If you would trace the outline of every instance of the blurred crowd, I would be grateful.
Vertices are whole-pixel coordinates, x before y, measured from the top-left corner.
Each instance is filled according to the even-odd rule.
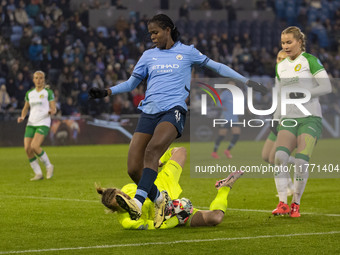
[[[82,2],[78,11],[70,11],[70,0],[1,0],[0,11],[0,111],[7,112],[22,109],[26,91],[33,87],[32,78],[33,71],[44,70],[49,86],[54,92],[59,114],[64,116],[95,115],[105,114],[116,115],[138,113],[137,105],[144,97],[146,82],[142,82],[133,92],[100,99],[88,100],[87,90],[92,87],[107,88],[115,85],[129,78],[135,64],[143,52],[152,46],[147,31],[147,20],[151,17],[132,15],[128,18],[121,17],[110,27],[91,27],[89,23],[89,10],[114,6],[118,9],[126,9],[120,0],[107,1],[103,4],[99,1]],[[176,24],[181,34],[181,41],[186,44],[192,44],[211,59],[225,64],[246,76],[262,82],[269,88],[273,86],[276,55],[280,48],[280,31],[288,25],[299,25],[307,35],[307,51],[320,59],[331,77],[340,78],[340,1],[322,0],[301,0],[295,1],[287,0],[257,1],[258,8],[274,10],[277,18],[272,25],[267,22],[250,22],[237,19],[237,12],[230,1],[204,0],[197,6],[190,6],[190,0],[178,9],[180,17]],[[201,20],[196,22],[190,20],[190,13],[196,9],[222,9],[226,9],[227,19],[221,22]],[[327,101],[334,103],[334,107],[325,107],[326,111],[335,111],[339,113],[340,84],[334,81],[334,93],[328,96]],[[193,78],[216,77],[210,71],[202,69],[194,69]],[[271,102],[270,94],[265,100],[257,99],[261,103]]]

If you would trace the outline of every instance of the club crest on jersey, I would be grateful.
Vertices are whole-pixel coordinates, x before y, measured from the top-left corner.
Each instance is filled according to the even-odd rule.
[[[44,97],[44,95],[42,94],[38,97],[41,99],[45,98]]]
[[[176,57],[177,60],[182,60],[183,58],[184,57],[180,54],[179,53]]]
[[[294,68],[294,69],[297,73],[298,70],[299,72],[301,68],[301,64],[297,64]]]

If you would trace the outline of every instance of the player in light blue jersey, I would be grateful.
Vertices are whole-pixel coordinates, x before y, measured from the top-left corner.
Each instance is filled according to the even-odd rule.
[[[195,47],[182,44],[179,40],[179,33],[172,20],[164,14],[160,14],[153,17],[148,23],[148,30],[155,47],[145,51],[137,63],[131,76],[128,80],[116,86],[104,90],[92,87],[89,91],[90,98],[100,98],[119,93],[131,91],[147,76],[147,88],[144,100],[140,102],[139,108],[142,112],[130,145],[128,156],[128,172],[133,181],[138,185],[136,196],[132,199],[128,200],[122,196],[117,196],[119,204],[128,211],[132,219],[138,219],[141,214],[141,208],[147,196],[155,203],[156,210],[154,222],[156,229],[160,226],[164,219],[165,197],[157,188],[154,182],[157,176],[158,161],[174,140],[181,136],[184,126],[187,109],[185,99],[189,96],[192,66],[196,65],[209,68],[222,76],[236,79],[265,94],[267,89],[260,84],[249,80],[225,65],[216,62],[199,52]]]
[[[218,136],[216,139],[213,151],[211,155],[214,158],[219,159],[219,156],[217,152],[218,149],[222,140],[226,137],[229,128],[230,130],[231,128],[232,137],[230,141],[229,145],[225,151],[224,149],[224,153],[228,159],[232,158],[230,151],[236,144],[239,139],[241,132],[241,128],[235,124],[239,121],[238,116],[233,114],[233,98],[232,93],[228,90],[224,90],[220,95],[223,106],[223,110],[221,116],[221,118],[227,120],[228,122],[220,128],[219,127]]]

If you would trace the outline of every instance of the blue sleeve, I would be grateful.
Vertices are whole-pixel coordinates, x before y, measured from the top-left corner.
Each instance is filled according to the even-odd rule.
[[[225,65],[214,61],[210,59],[209,60],[204,67],[206,67],[224,77],[232,78],[240,81],[244,83],[246,83],[249,79],[243,76],[235,71],[229,67]]]
[[[193,47],[190,56],[191,60],[194,65],[203,66],[205,66],[209,59],[206,55],[204,55],[198,50],[192,46]]]
[[[133,71],[132,76],[133,76],[142,80],[147,76],[148,72],[147,62],[147,58],[145,54],[145,52],[138,61]]]
[[[117,85],[110,87],[110,89],[112,93],[112,95],[120,93],[128,92],[131,91],[139,85],[142,80],[143,79],[137,78],[134,76],[130,76],[130,78],[126,81]]]

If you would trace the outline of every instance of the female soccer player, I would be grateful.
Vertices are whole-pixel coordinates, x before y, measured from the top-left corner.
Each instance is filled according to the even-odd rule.
[[[317,140],[319,139],[322,131],[322,117],[321,108],[318,97],[330,93],[332,89],[328,75],[321,63],[316,57],[305,52],[305,36],[298,27],[289,27],[282,31],[281,38],[282,49],[286,52],[287,58],[276,65],[276,75],[279,87],[290,87],[294,86],[306,89],[311,93],[311,99],[302,105],[312,114],[307,116],[294,104],[288,104],[285,116],[281,110],[281,120],[290,119],[285,121],[285,126],[281,125],[279,127],[276,143],[275,164],[283,166],[279,172],[275,174],[275,181],[280,201],[276,209],[271,212],[275,215],[282,214],[290,214],[291,217],[300,217],[299,209],[301,197],[305,188],[308,177],[308,163]],[[289,173],[284,167],[287,166],[290,154],[296,147],[295,161],[294,184],[294,193],[290,209],[287,202],[287,180]],[[300,99],[306,96],[304,93],[289,93],[290,99]]]
[[[102,195],[102,203],[113,212],[117,212],[120,224],[126,229],[155,229],[153,222],[153,203],[147,199],[142,207],[142,215],[140,219],[132,221],[127,211],[118,204],[116,199],[118,195],[123,196],[129,200],[135,195],[137,188],[136,184],[131,183],[126,185],[121,189],[112,188],[104,189],[100,187],[97,187],[97,192]],[[230,189],[243,172],[238,171],[229,175],[227,178],[217,182],[215,186],[218,190],[218,192],[215,198],[210,205],[210,210],[198,210],[195,207],[192,214],[186,222],[185,226],[197,227],[200,226],[214,226],[220,224],[222,221],[227,208],[227,199]],[[182,147],[176,147],[168,150],[160,159],[160,164],[162,167],[156,179],[155,183],[160,190],[167,190],[172,199],[177,199],[182,191],[179,181],[186,158],[186,150]],[[172,217],[162,223],[160,228],[163,229],[176,227],[179,223],[179,217],[183,217],[183,215],[177,215],[177,217]]]
[[[132,219],[138,219],[141,214],[141,207],[148,196],[156,205],[155,224],[156,228],[160,226],[164,218],[165,198],[159,191],[154,183],[156,179],[159,159],[175,139],[181,136],[184,126],[187,108],[185,100],[189,95],[192,65],[205,66],[223,76],[236,79],[261,92],[266,94],[266,88],[260,84],[249,80],[225,65],[213,61],[193,47],[182,44],[179,40],[179,32],[170,18],[162,13],[153,17],[148,23],[148,30],[155,47],[144,52],[135,67],[131,77],[125,82],[105,90],[97,88],[90,88],[89,95],[93,98],[99,98],[119,93],[131,91],[148,75],[147,88],[144,100],[140,102],[139,108],[142,112],[141,116],[130,144],[128,155],[128,173],[132,179],[138,186],[135,198],[130,200],[117,195],[118,202],[129,211]]]
[[[220,95],[221,100],[223,105],[223,110],[221,116],[221,118],[228,120],[228,121],[229,122],[219,129],[218,137],[216,139],[213,151],[211,155],[214,158],[219,159],[219,155],[217,153],[219,147],[222,140],[226,137],[228,130],[230,130],[231,128],[232,137],[228,147],[224,152],[227,158],[231,159],[232,157],[230,151],[236,144],[240,136],[241,132],[241,128],[238,126],[232,126],[232,123],[237,123],[238,121],[238,115],[233,115],[233,97],[230,91],[226,89]]]
[[[274,162],[276,149],[276,145],[277,131],[277,127],[272,127],[276,130],[272,130],[266,140],[262,150],[262,159],[267,162],[271,164],[275,164]],[[293,195],[294,185],[290,176],[289,176],[287,182],[288,180],[287,191],[287,196],[291,196]],[[286,52],[284,50],[280,50],[277,56],[276,62],[277,64],[284,60],[287,56]],[[274,115],[274,119],[278,119],[280,118],[279,114],[279,110],[277,110]],[[289,161],[288,163],[294,164],[295,162],[294,163],[295,158],[292,156],[289,157]],[[277,79],[276,77],[275,82],[277,85]]]
[[[42,144],[50,129],[51,119],[50,115],[54,115],[56,113],[56,109],[53,91],[49,89],[45,88],[45,74],[41,71],[36,71],[33,76],[33,80],[35,87],[27,92],[25,98],[25,104],[22,110],[21,115],[16,122],[21,123],[25,118],[30,107],[30,112],[24,138],[24,147],[31,166],[35,174],[31,181],[41,180],[43,177],[42,171],[36,157],[36,154],[46,167],[47,174],[45,178],[50,179],[53,175],[54,166],[51,163],[45,151],[41,147]]]

